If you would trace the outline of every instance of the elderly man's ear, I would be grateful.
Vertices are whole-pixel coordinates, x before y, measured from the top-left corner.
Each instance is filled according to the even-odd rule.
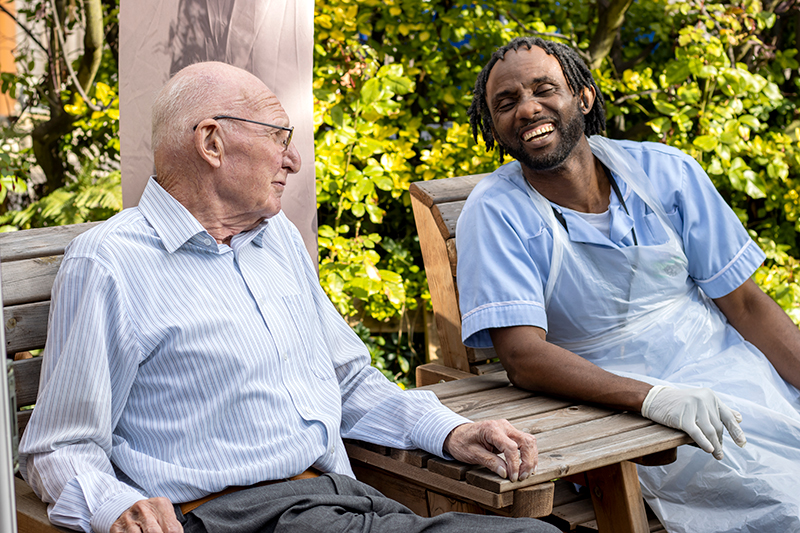
[[[216,122],[211,119],[207,119],[200,122],[194,132],[194,144],[197,151],[201,158],[214,168],[219,168],[224,151],[223,142],[220,135],[221,130]]]
[[[584,87],[581,92],[580,97],[580,108],[583,114],[586,115],[590,112],[596,99],[596,95],[595,91],[593,87]]]

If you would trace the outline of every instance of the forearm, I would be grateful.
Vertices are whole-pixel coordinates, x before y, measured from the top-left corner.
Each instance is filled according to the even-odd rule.
[[[721,298],[715,299],[715,302],[731,324],[745,339],[757,347],[768,359],[782,377],[796,387],[800,388],[800,330],[782,309],[750,279],[733,292]]]
[[[519,387],[545,393],[630,411],[640,411],[642,403],[652,386],[644,382],[618,376],[606,371],[575,354],[545,341],[544,330],[529,326],[493,329],[491,335],[496,351],[508,373],[510,381]]]

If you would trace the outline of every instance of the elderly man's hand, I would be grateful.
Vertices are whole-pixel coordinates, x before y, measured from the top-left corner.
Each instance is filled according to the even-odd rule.
[[[535,471],[538,460],[536,441],[534,436],[517,430],[506,420],[491,420],[457,426],[448,436],[444,444],[444,450],[458,461],[485,466],[499,475],[512,481],[523,480]],[[499,457],[497,453],[504,453],[505,460]]]
[[[109,533],[183,533],[182,525],[178,522],[173,505],[167,498],[160,497],[138,501],[120,516],[112,525]]]

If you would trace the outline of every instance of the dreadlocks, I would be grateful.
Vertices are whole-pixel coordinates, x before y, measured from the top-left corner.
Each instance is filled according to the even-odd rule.
[[[490,111],[486,101],[486,86],[489,75],[497,61],[504,59],[505,53],[511,50],[517,51],[523,44],[529,51],[534,45],[557,59],[573,94],[578,94],[585,88],[593,88],[596,95],[595,103],[585,119],[584,133],[588,136],[601,133],[605,130],[605,122],[604,99],[587,66],[573,49],[563,44],[534,37],[518,37],[494,52],[486,66],[480,72],[475,83],[472,102],[468,110],[473,135],[477,143],[479,129],[488,150],[494,149],[495,141],[492,131],[493,123]],[[501,159],[505,152],[498,143],[498,149]]]

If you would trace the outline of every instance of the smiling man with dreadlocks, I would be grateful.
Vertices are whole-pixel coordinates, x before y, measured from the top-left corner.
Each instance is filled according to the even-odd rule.
[[[640,469],[643,494],[670,532],[757,532],[800,531],[800,495],[796,489],[800,467],[800,333],[785,313],[749,278],[765,258],[697,162],[680,151],[661,144],[611,140],[600,135],[605,129],[603,98],[586,65],[571,47],[537,38],[518,38],[495,52],[478,77],[469,113],[474,135],[481,134],[486,145],[515,158],[476,185],[461,214],[457,227],[458,277],[464,343],[475,348],[494,347],[512,382],[517,386],[635,412],[689,434],[700,448],[681,447],[676,464]]]

